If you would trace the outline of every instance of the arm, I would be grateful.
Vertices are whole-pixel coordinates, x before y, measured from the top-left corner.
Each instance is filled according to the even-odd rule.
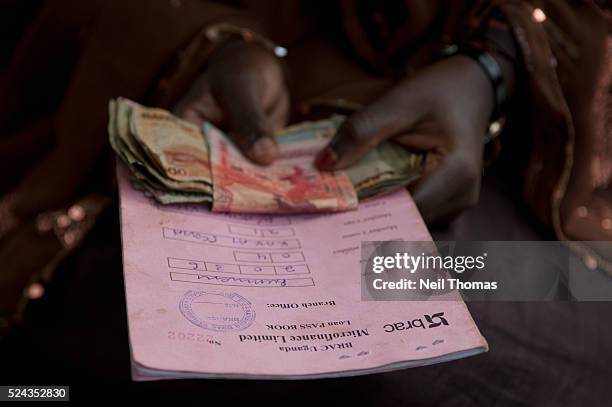
[[[459,53],[454,56],[440,60],[399,82],[390,92],[348,119],[328,148],[319,155],[317,163],[321,169],[340,169],[351,165],[370,149],[385,139],[392,139],[410,149],[427,152],[424,175],[413,191],[415,200],[427,222],[437,222],[447,220],[478,200],[482,170],[484,140],[493,113],[496,109],[496,88],[487,72],[475,58]],[[473,34],[470,41],[478,40],[484,45],[480,48],[493,58],[497,69],[503,71],[504,87],[508,94],[505,99],[513,97],[516,84],[516,69],[514,60],[488,45],[485,37],[489,31]],[[501,32],[503,38],[512,47],[514,43],[512,36],[507,29]]]
[[[70,199],[74,199],[78,189],[89,175],[107,144],[106,115],[108,99],[121,96],[139,100],[149,99],[153,93],[169,95],[173,89],[163,89],[163,78],[171,71],[180,71],[183,78],[193,81],[202,65],[196,66],[196,62],[204,63],[216,45],[200,35],[204,28],[219,21],[231,22],[254,29],[260,29],[257,23],[243,14],[240,10],[215,3],[196,0],[183,0],[179,2],[135,0],[127,2],[90,2],[85,11],[96,8],[96,12],[88,19],[92,22],[81,29],[88,34],[82,38],[83,46],[53,121],[54,144],[48,153],[36,162],[32,162],[29,169],[15,186],[13,207],[19,219],[28,220],[44,209],[56,207]],[[44,7],[44,17],[51,28],[53,21],[63,21],[66,11],[62,2],[54,2]],[[15,66],[13,77],[6,79],[8,83],[28,83],[30,79],[21,72],[28,71]],[[1,88],[0,99],[9,103],[19,99],[19,94],[5,94],[6,88]],[[197,59],[184,59],[182,65],[169,67],[169,61],[181,60],[183,54]],[[45,31],[36,34],[45,39]]]

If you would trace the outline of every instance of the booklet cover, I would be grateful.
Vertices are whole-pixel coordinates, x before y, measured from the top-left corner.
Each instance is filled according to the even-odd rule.
[[[361,301],[361,242],[395,240],[426,241],[432,239],[413,201],[405,190],[361,203],[356,211],[330,214],[289,215],[215,214],[202,205],[159,205],[132,187],[127,170],[119,163],[117,170],[121,204],[121,225],[125,285],[133,380],[151,380],[193,378],[292,379],[346,376],[381,372],[442,362],[485,352],[488,347],[463,301]]]

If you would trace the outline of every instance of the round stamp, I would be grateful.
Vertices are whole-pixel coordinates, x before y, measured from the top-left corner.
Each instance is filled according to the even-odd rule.
[[[255,319],[255,312],[250,302],[243,297],[236,293],[230,293],[214,291],[187,291],[180,302],[179,308],[184,317],[195,325],[207,330],[218,331],[237,331],[242,330],[250,326]]]

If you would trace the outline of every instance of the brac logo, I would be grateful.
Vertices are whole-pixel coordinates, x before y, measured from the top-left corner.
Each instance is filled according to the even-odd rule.
[[[424,316],[427,321],[429,324],[428,328],[432,328],[437,327],[441,325],[449,325],[447,320],[442,316],[444,316],[444,312],[440,312],[432,315],[431,316],[426,314]],[[434,319],[438,320],[440,322],[434,322]]]
[[[442,326],[448,326],[449,324],[448,320],[444,316],[444,312],[440,312],[433,314],[424,314],[424,315],[423,318],[418,318],[412,320],[408,320],[399,322],[391,323],[383,325],[384,332],[391,333],[391,332],[408,330],[414,328],[418,328],[427,329],[434,328]],[[426,322],[423,321],[424,318]]]

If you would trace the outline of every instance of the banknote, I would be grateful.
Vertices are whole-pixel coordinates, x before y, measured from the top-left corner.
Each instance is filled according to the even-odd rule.
[[[424,159],[424,155],[410,151],[391,141],[384,141],[375,148],[371,150],[355,164],[344,170],[350,179],[359,199],[366,199],[410,184],[420,177]],[[316,155],[321,148],[328,144],[344,120],[345,116],[335,115],[327,119],[314,122],[306,122],[291,126],[277,133],[277,140],[281,146],[295,144],[301,144],[299,148],[305,154]],[[311,146],[309,153],[304,151],[305,144]]]
[[[273,164],[264,167],[249,162],[223,133],[208,122],[204,127],[209,146],[213,181],[213,211],[221,212],[271,213],[335,212],[355,209],[359,201],[349,177],[342,172],[332,173],[318,171],[313,164],[313,157],[325,144],[325,140],[313,137],[288,143],[281,143],[278,157]]]
[[[358,162],[344,171],[332,172],[320,172],[312,165],[315,155],[327,145],[343,121],[344,116],[333,116],[324,120],[299,123],[278,131],[275,135],[279,145],[279,157],[273,164],[265,167],[254,164],[244,157],[225,134],[210,123],[201,128],[181,119],[162,109],[146,107],[127,99],[120,98],[110,101],[108,129],[110,144],[131,172],[133,186],[161,204],[190,203],[212,204],[213,211],[258,213],[332,212],[354,209],[359,201],[406,186],[420,177],[423,160],[423,155],[413,153],[390,141],[384,142],[370,151]]]
[[[188,202],[193,203],[203,203],[212,201],[212,186],[210,182],[210,172],[208,162],[208,152],[201,132],[198,127],[176,118],[169,113],[160,109],[152,109],[143,107],[134,102],[122,98],[109,102],[109,124],[108,128],[110,144],[119,156],[127,165],[133,176],[133,182],[137,188],[164,204]],[[181,154],[188,142],[196,145],[192,131],[200,136],[201,152],[195,149],[186,154]],[[204,165],[199,164],[205,156]],[[171,144],[171,140],[177,140],[176,144]]]
[[[380,195],[388,191],[392,191],[410,184],[420,177],[424,160],[424,155],[410,152],[404,148],[390,141],[385,141],[370,151],[358,162],[346,170],[360,200]]]
[[[200,128],[186,121],[177,118],[165,110],[150,108],[144,108],[134,103],[131,107],[130,122],[130,132],[140,144],[145,152],[160,171],[164,174],[166,178],[181,182],[192,181],[194,185],[201,184],[205,191],[210,192],[211,179],[208,149]]]

